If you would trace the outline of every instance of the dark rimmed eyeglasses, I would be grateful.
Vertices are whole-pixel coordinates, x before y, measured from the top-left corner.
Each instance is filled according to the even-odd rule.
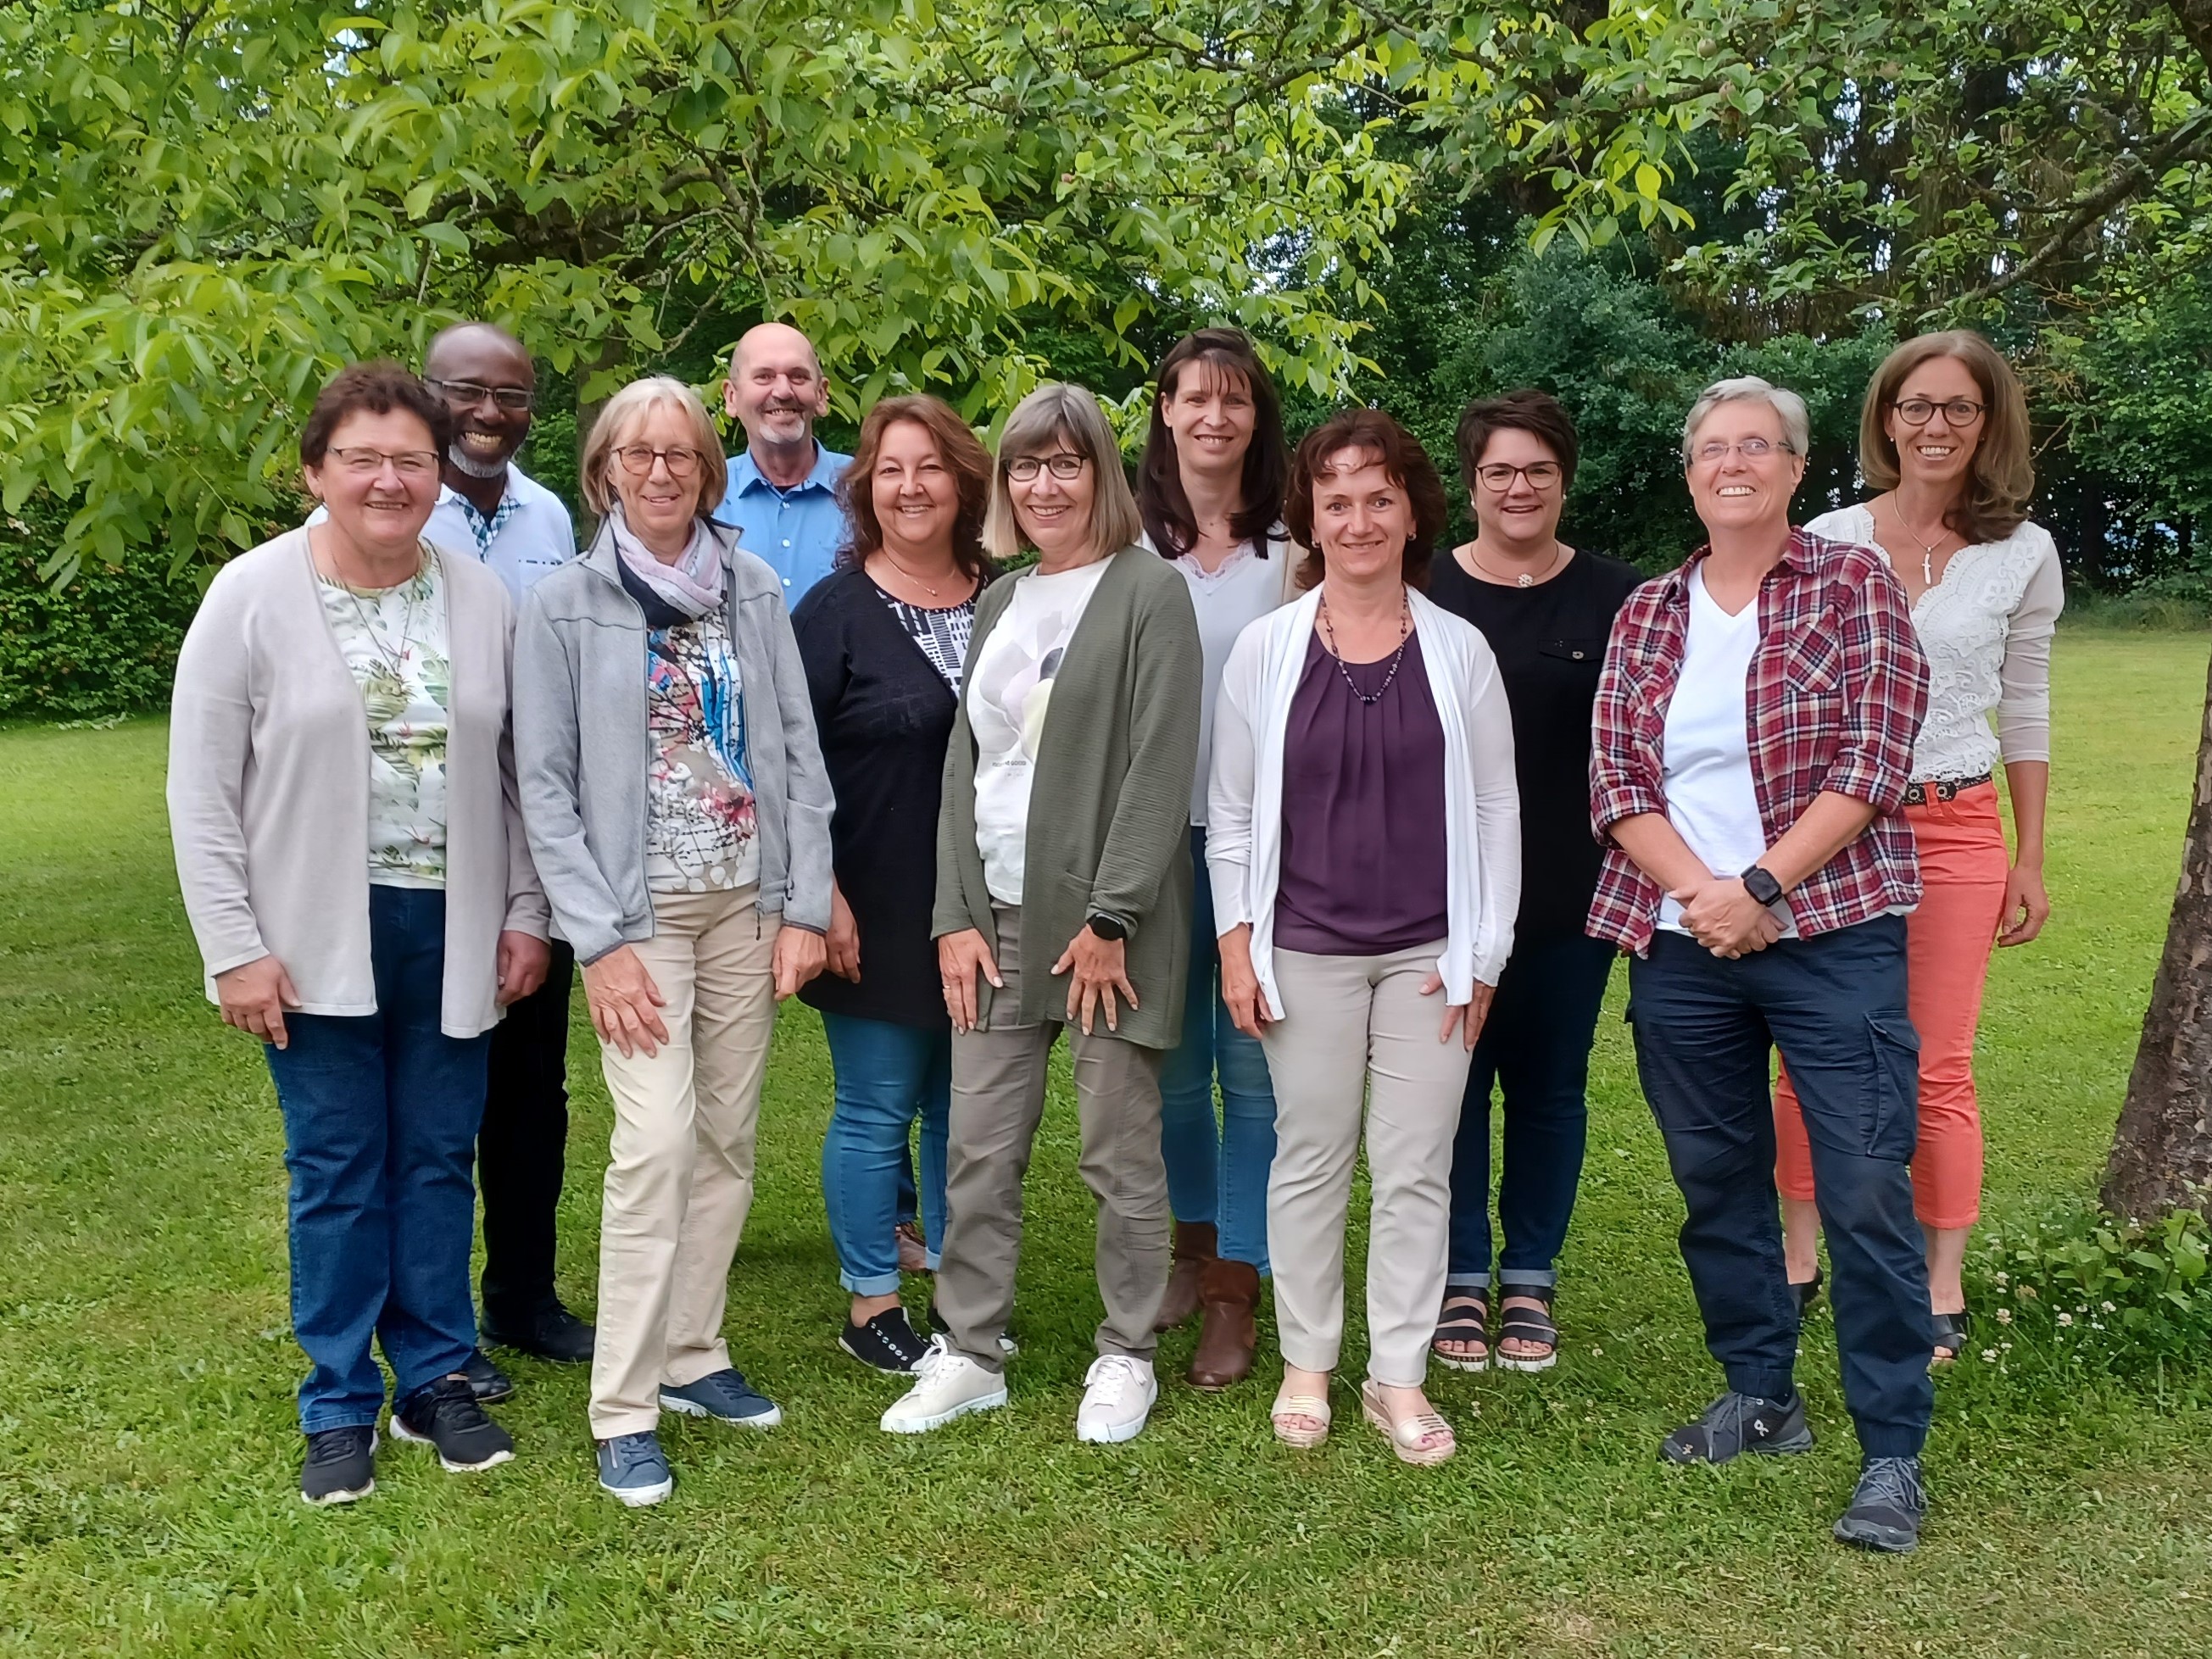
[[[449,404],[464,408],[475,408],[489,398],[501,409],[513,413],[530,410],[534,404],[534,390],[514,386],[490,387],[476,382],[441,380],[426,377],[424,383],[441,392]]]
[[[1558,462],[1544,461],[1521,467],[1502,463],[1480,465],[1475,470],[1475,477],[1486,490],[1498,494],[1509,492],[1516,478],[1524,478],[1533,489],[1543,492],[1559,485],[1564,475],[1563,467]]]
[[[1014,458],[1005,464],[1006,474],[1011,480],[1027,483],[1035,480],[1041,471],[1048,470],[1054,478],[1065,482],[1077,478],[1089,463],[1087,457],[1066,452],[1060,452],[1044,457],[1030,455]]]
[[[672,478],[685,479],[697,472],[702,459],[700,451],[683,445],[662,448],[637,443],[616,448],[612,453],[625,471],[638,477],[651,474],[656,459],[664,463]]]
[[[1923,426],[1941,410],[1950,427],[1963,428],[1973,424],[1986,411],[1984,404],[1966,398],[1958,398],[1939,402],[1920,398],[1899,400],[1891,406],[1900,420],[1913,427]]]

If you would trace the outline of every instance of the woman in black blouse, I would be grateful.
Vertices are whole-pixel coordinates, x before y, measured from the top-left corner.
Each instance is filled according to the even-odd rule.
[[[1643,575],[1628,564],[1561,543],[1557,529],[1577,456],[1577,433],[1565,409],[1546,392],[1526,389],[1468,405],[1458,424],[1457,449],[1479,534],[1434,566],[1430,598],[1477,626],[1495,652],[1512,713],[1522,842],[1522,881],[1513,951],[1474,1059],[1454,1151],[1450,1243],[1445,1293],[1432,1352],[1454,1369],[1544,1370],[1557,1359],[1556,1261],[1570,1223],[1585,1149],[1587,1064],[1614,948],[1583,934],[1601,858],[1589,823],[1589,777],[1592,703],[1614,614]],[[1498,1206],[1504,1244],[1496,1261],[1500,1320],[1494,1347],[1488,1316],[1493,1256],[1489,1215],[1492,1086],[1503,1088],[1505,1123]]]
[[[823,1152],[823,1181],[829,1221],[852,1309],[839,1345],[865,1364],[884,1372],[909,1372],[926,1349],[902,1308],[895,1224],[910,1130],[921,1120],[921,1201],[928,1241],[940,1240],[944,1224],[951,1039],[932,932],[940,779],[977,597],[993,572],[980,541],[992,476],[992,460],[958,414],[937,398],[912,395],[880,401],[864,420],[854,456],[838,485],[853,535],[835,573],[808,592],[793,617],[836,805],[832,827],[835,886],[826,971],[801,993],[821,1012],[835,1070],[835,1104]]]

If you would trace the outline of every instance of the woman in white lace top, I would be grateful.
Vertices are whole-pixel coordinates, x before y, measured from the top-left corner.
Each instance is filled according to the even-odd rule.
[[[2049,672],[2052,633],[2064,599],[2059,559],[2051,536],[2025,515],[2033,485],[2025,398],[2008,363],[1980,334],[1956,330],[1920,337],[1898,347],[1879,368],[1866,395],[1860,435],[1861,471],[1875,497],[1812,521],[1811,533],[1881,548],[1906,588],[1932,675],[1929,709],[1917,743],[1907,814],[1918,845],[1925,895],[1909,922],[1910,1010],[1921,1042],[1918,1144],[1911,1164],[1916,1212],[1926,1237],[1936,1359],[1956,1358],[1968,1330],[1960,1274],[1968,1231],[1978,1217],[1984,1146],[1971,1060],[1990,949],[2033,940],[2051,912],[2041,873],[2049,769]],[[1778,1090],[1778,1182],[1784,1199],[1790,1269],[1802,1309],[1817,1291],[1817,1217],[1805,1124],[1785,1073]],[[2014,812],[2014,849],[2008,860],[1992,773],[2001,758]]]

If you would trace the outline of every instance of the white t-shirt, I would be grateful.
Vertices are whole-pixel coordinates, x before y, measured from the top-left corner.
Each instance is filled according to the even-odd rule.
[[[1688,577],[1689,610],[1683,663],[1665,720],[1662,750],[1663,787],[1668,819],[1698,858],[1718,877],[1735,876],[1758,861],[1768,846],[1758,805],[1748,751],[1747,673],[1761,637],[1757,597],[1731,617],[1706,592],[1701,563]],[[1681,906],[1670,896],[1662,899],[1657,926],[1682,933]],[[1784,902],[1773,907],[1789,937],[1796,936]]]
[[[1033,770],[1052,690],[1065,651],[1109,562],[1103,558],[1073,569],[1047,575],[1031,570],[1017,574],[1012,596],[978,653],[968,684],[969,724],[977,745],[975,806],[977,842],[990,896],[1004,905],[1022,902],[1027,826]]]
[[[1249,542],[1238,545],[1212,573],[1205,572],[1189,554],[1172,561],[1188,584],[1197,619],[1202,647],[1200,732],[1198,763],[1192,793],[1191,823],[1204,827],[1211,775],[1212,733],[1221,676],[1231,650],[1245,627],[1283,604],[1286,590],[1285,563],[1294,554],[1288,541],[1274,538],[1266,558]]]

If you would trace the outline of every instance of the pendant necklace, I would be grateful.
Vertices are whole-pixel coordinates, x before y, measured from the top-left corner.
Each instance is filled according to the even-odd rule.
[[[933,599],[939,596],[939,587],[927,581],[904,566],[890,551],[887,544],[878,550],[890,565],[900,574],[921,588]]]
[[[1468,544],[1469,556],[1476,565],[1484,574],[1502,583],[1508,580],[1483,562],[1479,550],[1479,543]],[[1543,573],[1544,579],[1547,579],[1556,572],[1565,550],[1564,545],[1555,540],[1553,553]],[[1510,579],[1516,588],[1526,589],[1535,585],[1538,580],[1536,574],[1525,571]]]
[[[396,653],[387,643],[364,606],[356,588],[337,571],[334,557],[330,578],[346,593],[364,637],[395,679],[402,679],[418,605],[415,587],[429,566],[426,550],[416,571],[398,586],[402,591],[400,636]]]
[[[1380,702],[1397,677],[1412,632],[1409,603],[1401,587],[1401,638],[1381,686],[1371,695],[1362,691],[1337,648],[1325,594],[1320,601],[1316,618],[1326,646],[1348,689],[1363,705],[1372,706]]]
[[[1935,584],[1932,565],[1935,550],[1942,539],[1943,529],[1940,526],[1937,537],[1932,542],[1923,538],[1905,518],[1893,494],[1889,498],[1892,512],[1899,525],[1912,540],[1923,549],[1923,588],[1932,587]]]

